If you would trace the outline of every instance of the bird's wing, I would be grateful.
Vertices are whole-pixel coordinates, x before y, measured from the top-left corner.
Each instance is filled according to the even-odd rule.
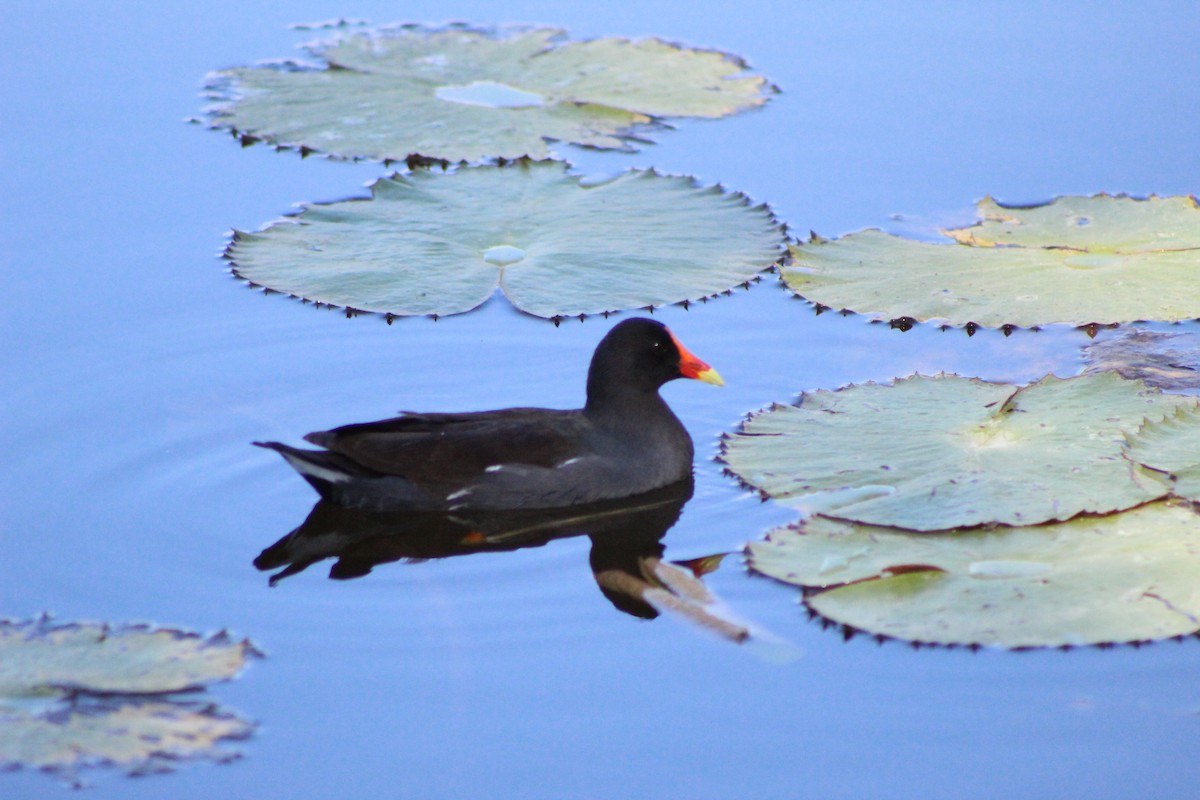
[[[344,426],[328,431],[309,434],[306,440],[344,456],[365,467],[387,475],[403,475],[418,484],[451,488],[477,481],[491,467],[516,464],[550,468],[581,455],[581,445],[587,441],[587,423],[579,412],[541,409],[507,409],[499,411],[464,413],[407,413],[392,419]]]

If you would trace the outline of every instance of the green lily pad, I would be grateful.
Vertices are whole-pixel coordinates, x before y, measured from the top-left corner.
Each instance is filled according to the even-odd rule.
[[[721,457],[736,477],[765,495],[846,520],[925,531],[998,523],[1020,526],[1070,518],[1081,513],[1105,513],[1128,508],[1165,496],[1170,488],[1161,476],[1138,469],[1124,457],[1125,435],[1138,429],[1145,419],[1160,420],[1181,406],[1196,406],[1196,400],[1163,393],[1110,373],[1064,379],[1049,376],[1024,388],[949,375],[909,377],[890,385],[868,384],[804,394],[798,406],[777,406],[749,417],[735,434],[723,436]]]
[[[1111,338],[1094,341],[1082,348],[1088,374],[1111,370],[1126,378],[1144,380],[1148,385],[1170,391],[1200,388],[1200,340],[1194,333],[1166,333],[1137,329],[1121,331]]]
[[[750,75],[741,59],[716,51],[687,48],[655,39],[631,40],[612,38],[567,43],[564,31],[552,28],[473,29],[460,25],[438,30],[409,24],[347,34],[306,46],[322,64],[309,66],[288,62],[222,70],[210,77],[209,91],[217,103],[208,110],[212,127],[229,129],[240,136],[340,157],[401,160],[414,155],[451,161],[549,155],[548,139],[599,148],[633,150],[632,139],[660,117],[720,117],[763,104],[772,88],[763,77]]]
[[[248,658],[257,654],[248,640],[236,641],[224,634],[205,637],[194,633],[136,625],[116,627],[102,624],[53,624],[44,618],[27,622],[0,621],[0,767],[25,766],[64,771],[99,763],[116,765],[132,773],[169,769],[171,762],[183,757],[232,758],[235,754],[216,748],[221,741],[249,736],[255,726],[209,703],[200,703],[172,695],[232,678],[243,669]]]
[[[1128,449],[1130,459],[1153,470],[1168,474],[1172,483],[1172,490],[1175,495],[1200,504],[1200,410],[1193,408],[1182,408],[1162,421],[1147,423],[1130,438]]]
[[[449,173],[427,170],[381,179],[371,186],[371,198],[308,206],[298,216],[253,234],[237,233],[226,252],[236,275],[258,285],[317,302],[394,315],[445,315],[465,312],[483,304],[499,287],[518,309],[542,318],[586,314],[679,302],[715,294],[752,279],[777,259],[785,241],[782,230],[765,205],[752,206],[744,195],[698,184],[692,179],[633,169],[604,182],[584,182],[561,162],[523,160],[502,166],[465,167]]]
[[[914,534],[814,517],[797,526],[773,531],[766,541],[748,547],[751,568],[765,575],[809,589],[804,602],[819,615],[858,630],[915,642],[1019,648],[1147,641],[1196,633],[1200,628],[1200,518],[1190,508],[1162,501],[1117,514],[1041,526],[931,534]]]
[[[958,242],[950,244],[918,242],[870,229],[829,241],[815,236],[805,244],[793,244],[781,275],[791,290],[822,306],[850,310],[876,318],[942,322],[949,325],[1019,326],[1111,324],[1143,320],[1175,321],[1200,317],[1200,212],[1193,197],[1136,199],[1101,195],[1093,197],[1065,197],[1035,208],[1006,208],[987,198],[979,203],[980,224],[945,232]]]

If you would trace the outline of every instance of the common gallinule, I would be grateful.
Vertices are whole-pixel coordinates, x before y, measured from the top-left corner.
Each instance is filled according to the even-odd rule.
[[[407,413],[392,419],[345,426],[303,437],[326,450],[303,450],[276,442],[254,443],[279,452],[325,499],[344,506],[383,511],[418,510],[495,510],[563,507],[638,494],[685,479],[691,473],[694,450],[689,434],[657,392],[664,383],[683,376],[723,386],[718,373],[689,352],[662,323],[636,317],[615,325],[597,346],[588,371],[586,406],[576,410],[519,408],[467,413]]]

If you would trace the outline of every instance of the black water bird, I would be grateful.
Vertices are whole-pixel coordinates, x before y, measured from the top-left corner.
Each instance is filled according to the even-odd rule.
[[[586,405],[576,410],[518,408],[466,413],[406,413],[392,419],[345,426],[303,437],[324,450],[306,450],[274,442],[254,443],[278,452],[328,501],[349,507],[378,511],[463,511],[559,508],[631,496],[684,480],[691,475],[694,450],[690,435],[657,391],[670,380],[685,377],[723,386],[717,372],[689,352],[662,323],[636,317],[615,325],[597,346],[588,371]]]

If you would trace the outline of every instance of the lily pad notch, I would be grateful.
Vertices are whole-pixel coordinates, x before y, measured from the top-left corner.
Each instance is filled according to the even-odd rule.
[[[942,231],[949,243],[924,243],[871,228],[831,240],[814,234],[806,243],[793,243],[780,273],[791,291],[822,308],[847,309],[904,329],[919,321],[964,328],[1036,329],[1051,324],[1073,325],[1094,334],[1098,328],[1145,320],[1178,321],[1200,318],[1200,207],[1193,196],[1135,198],[1102,194],[1088,197],[1064,196],[1038,206],[1006,206],[986,197],[977,204],[979,220],[972,225]]]
[[[524,26],[483,27],[455,24],[441,28],[409,24],[346,32],[305,45],[313,63],[286,60],[217,71],[209,76],[205,95],[215,102],[205,110],[210,128],[228,130],[245,145],[261,141],[306,155],[317,152],[334,158],[403,161],[413,157],[456,163],[492,158],[545,157],[551,154],[548,143],[558,141],[594,148],[633,151],[649,132],[678,117],[718,118],[762,105],[778,89],[761,76],[751,75],[743,59],[718,51],[686,47],[652,38],[633,41],[616,37],[570,42],[562,29]]]
[[[321,304],[345,308],[349,315],[370,311],[387,317],[456,315],[477,308],[499,291],[521,312],[553,320],[707,299],[753,281],[777,264],[786,242],[786,230],[765,204],[754,204],[744,194],[649,170],[631,170],[606,179],[588,180],[572,173],[566,162],[522,160],[442,171],[423,169],[378,180],[370,186],[370,197],[303,206],[302,210],[255,233],[235,232],[224,253],[234,275],[255,286]]]

